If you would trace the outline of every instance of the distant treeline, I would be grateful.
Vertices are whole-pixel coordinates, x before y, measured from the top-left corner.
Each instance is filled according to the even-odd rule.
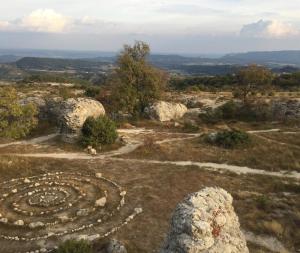
[[[210,76],[204,76],[182,77],[177,77],[171,78],[170,82],[170,87],[174,89],[181,90],[187,90],[185,89],[208,91],[228,90],[232,90],[238,83],[236,76],[234,74],[230,75]],[[275,88],[282,90],[292,91],[296,91],[300,90],[300,72],[294,72],[296,73],[287,74],[275,75],[272,83]]]

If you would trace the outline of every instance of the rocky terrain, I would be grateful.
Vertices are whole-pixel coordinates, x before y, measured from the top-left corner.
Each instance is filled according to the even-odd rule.
[[[16,252],[47,252],[56,247],[60,241],[71,238],[95,241],[99,248],[99,252],[164,252],[258,252],[298,252],[300,235],[297,231],[299,220],[299,171],[299,126],[276,123],[260,125],[231,122],[215,125],[204,125],[191,131],[185,128],[186,121],[196,124],[200,114],[209,108],[214,110],[228,100],[227,94],[210,94],[205,97],[190,94],[156,103],[147,110],[150,120],[123,124],[119,130],[120,145],[107,150],[100,150],[92,155],[74,144],[63,143],[59,137],[79,135],[86,117],[102,115],[106,113],[101,103],[87,97],[64,98],[46,89],[42,92],[31,91],[22,97],[21,103],[35,103],[39,108],[41,119],[55,122],[56,127],[47,129],[27,140],[0,143],[0,173],[1,177],[0,198],[0,251],[9,253]],[[208,145],[202,138],[205,134],[238,127],[250,134],[255,141],[251,146],[236,150],[228,150]],[[269,102],[270,107],[278,118],[298,119],[299,115],[299,101],[295,99],[276,99]]]

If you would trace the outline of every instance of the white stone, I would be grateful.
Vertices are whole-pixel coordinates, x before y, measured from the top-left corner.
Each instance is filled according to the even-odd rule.
[[[102,178],[102,173],[97,173],[95,174],[96,178]]]
[[[107,201],[106,197],[103,197],[101,198],[97,200],[96,199],[95,206],[100,207],[104,207],[105,206]]]
[[[8,223],[8,219],[6,218],[1,218],[0,221],[2,223]]]
[[[18,220],[14,222],[15,225],[20,226],[24,226],[24,221],[22,220]]]
[[[29,224],[29,228],[34,229],[39,227],[43,227],[46,225],[42,222],[38,222],[40,221],[36,222],[33,222]]]

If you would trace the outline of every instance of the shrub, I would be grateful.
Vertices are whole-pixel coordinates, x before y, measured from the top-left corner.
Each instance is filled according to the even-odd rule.
[[[37,120],[36,116],[38,112],[36,106],[32,104],[22,105],[19,103],[17,93],[15,89],[10,87],[0,88],[0,137],[11,138],[16,139],[24,137],[29,134],[29,133],[37,124]]]
[[[200,116],[203,121],[207,123],[217,123],[223,120],[236,120],[249,122],[254,121],[261,121],[272,120],[273,116],[269,105],[261,103],[252,104],[248,103],[240,104],[242,103],[237,103],[233,101],[229,101],[215,110],[211,109],[204,114]]]
[[[249,144],[250,140],[250,136],[245,132],[240,131],[236,130],[226,130],[222,132],[218,132],[213,138],[207,137],[206,136],[206,140],[210,143],[221,147],[228,148],[233,148],[244,145]]]
[[[199,126],[192,122],[186,121],[185,121],[183,126],[183,130],[186,132],[192,132],[190,133],[197,132],[199,131]]]
[[[90,244],[86,241],[82,240],[78,241],[72,240],[68,240],[66,241],[60,245],[56,252],[57,253],[92,253],[92,248]]]
[[[100,94],[101,88],[96,86],[89,86],[91,87],[87,87],[85,91],[85,94],[86,96],[95,98],[96,97]]]
[[[106,116],[101,116],[97,118],[90,117],[86,120],[82,128],[82,139],[81,141],[84,146],[90,145],[94,147],[98,147],[102,145],[109,144],[113,144],[116,140],[118,136],[117,134],[116,127],[115,123]]]

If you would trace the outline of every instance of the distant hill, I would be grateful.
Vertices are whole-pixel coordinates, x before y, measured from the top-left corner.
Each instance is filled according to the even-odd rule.
[[[269,51],[265,52],[258,52],[238,53],[225,55],[225,56],[218,59],[224,63],[237,64],[243,65],[246,64],[250,64],[254,63],[268,65],[270,66],[275,65],[293,65],[300,66],[300,51]]]
[[[21,58],[21,57],[13,55],[0,55],[0,63],[11,63],[15,62]]]
[[[102,62],[95,62],[86,60],[76,59],[70,59],[50,58],[46,58],[28,57],[24,57],[16,62],[16,66],[21,69],[26,70],[39,70],[52,71],[73,70],[88,70],[95,69],[103,67],[103,66],[108,63]]]

